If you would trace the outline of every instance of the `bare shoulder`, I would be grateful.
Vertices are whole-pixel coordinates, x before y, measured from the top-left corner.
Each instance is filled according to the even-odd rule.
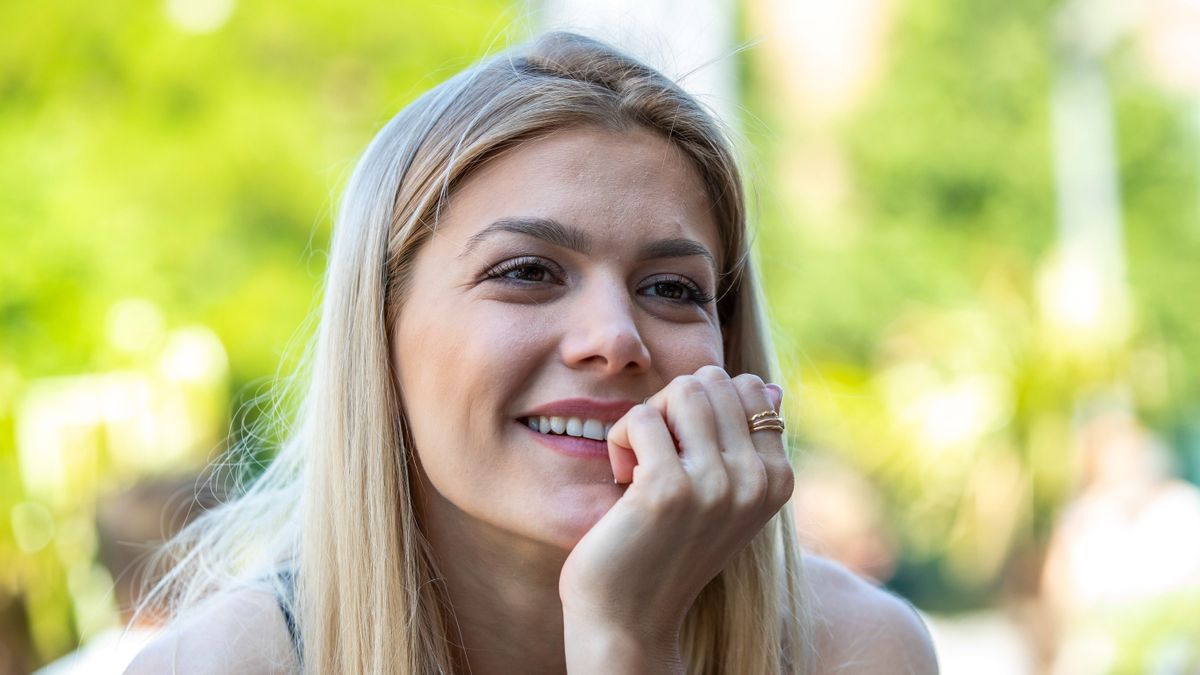
[[[183,675],[204,675],[235,672],[270,675],[299,672],[299,663],[292,647],[285,621],[274,596],[268,590],[242,589],[215,597],[167,628],[140,653],[125,671],[126,675],[172,674]]]
[[[818,655],[818,673],[849,675],[860,673],[892,673],[908,675],[927,675],[938,673],[936,658],[929,632],[914,608],[901,598],[869,583],[833,561],[816,556],[805,555],[804,570],[813,593],[816,628],[815,638]]]

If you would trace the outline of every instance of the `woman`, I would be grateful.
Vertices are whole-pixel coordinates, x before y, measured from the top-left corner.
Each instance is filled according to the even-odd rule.
[[[783,390],[760,379],[771,372],[771,357],[748,251],[743,196],[733,156],[711,117],[663,75],[605,45],[558,32],[461,73],[402,110],[377,136],[355,168],[336,223],[311,379],[293,434],[255,486],[175,542],[175,569],[151,597],[182,617],[130,667],[129,672],[490,673],[703,673],[933,672],[928,636],[908,606],[820,560],[801,563],[785,504],[793,487],[778,411]]]

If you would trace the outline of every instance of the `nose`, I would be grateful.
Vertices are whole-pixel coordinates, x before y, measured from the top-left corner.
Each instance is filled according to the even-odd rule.
[[[597,283],[589,292],[579,293],[575,299],[575,306],[569,313],[569,323],[562,340],[560,350],[562,359],[568,367],[580,369],[599,369],[605,375],[615,375],[625,372],[643,372],[650,368],[651,356],[637,325],[636,309],[621,283]]]

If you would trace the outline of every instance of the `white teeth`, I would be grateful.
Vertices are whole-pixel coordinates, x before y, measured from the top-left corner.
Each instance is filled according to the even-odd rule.
[[[579,437],[583,436],[583,423],[579,418],[573,417],[567,418],[566,430],[566,434],[572,436]]]
[[[601,441],[605,440],[612,426],[595,419],[555,416],[539,416],[526,418],[526,423],[531,429],[544,434],[563,434],[575,437],[581,437]]]
[[[587,419],[583,425],[582,436],[594,440],[605,440],[604,430],[604,426],[601,422],[591,419]]]

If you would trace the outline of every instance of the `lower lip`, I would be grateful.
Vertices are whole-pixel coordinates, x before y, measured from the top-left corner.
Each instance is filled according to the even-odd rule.
[[[524,431],[533,436],[536,441],[556,452],[574,457],[592,459],[609,459],[607,442],[565,435],[555,435],[543,434],[530,428],[524,421],[515,421]]]

